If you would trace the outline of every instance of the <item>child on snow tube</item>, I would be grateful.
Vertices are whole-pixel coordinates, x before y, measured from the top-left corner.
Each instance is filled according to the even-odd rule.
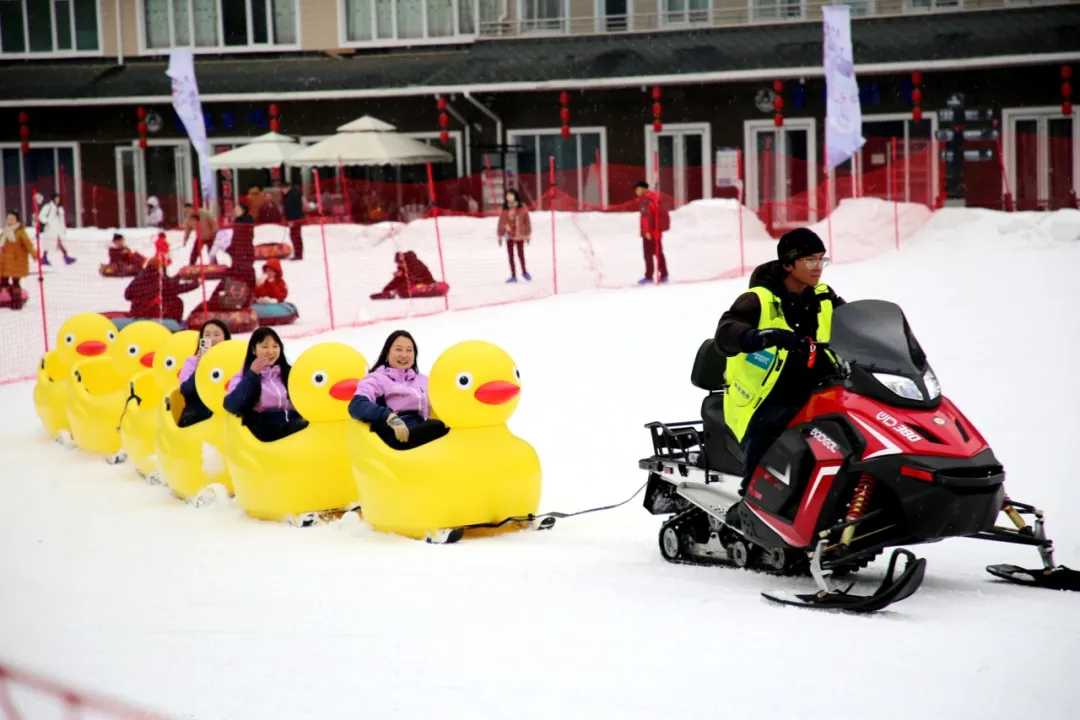
[[[420,373],[416,365],[417,351],[414,339],[406,330],[396,330],[388,337],[379,356],[371,370],[360,382],[348,408],[350,416],[356,420],[369,423],[372,430],[391,448],[402,450],[414,448],[445,436],[450,431],[442,421],[431,418],[431,407],[427,392],[427,376]]]
[[[111,277],[132,277],[137,275],[142,271],[147,259],[139,253],[132,250],[126,246],[126,240],[122,234],[114,233],[111,245],[108,249],[108,263],[99,266],[99,272],[102,276]]]
[[[307,427],[309,423],[299,413],[288,396],[288,382],[291,366],[285,358],[281,339],[272,328],[260,327],[254,331],[249,341],[243,369],[230,380],[224,402],[225,410],[239,417],[255,438],[263,442],[270,442],[284,438]]]
[[[210,418],[213,414],[201,399],[196,389],[195,374],[198,364],[209,349],[220,342],[231,339],[231,333],[224,323],[216,319],[210,319],[200,329],[199,345],[195,355],[186,359],[179,374],[180,390],[185,402],[184,408],[177,423],[178,427],[187,427]]]

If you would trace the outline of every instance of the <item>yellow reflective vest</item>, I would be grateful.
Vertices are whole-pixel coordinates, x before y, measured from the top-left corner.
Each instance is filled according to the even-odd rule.
[[[767,348],[753,353],[743,353],[727,358],[726,365],[727,388],[724,403],[725,422],[741,443],[754,414],[767,397],[775,385],[789,354],[787,350],[779,348]],[[784,318],[780,299],[771,290],[758,286],[749,289],[759,298],[761,310],[758,325],[758,330],[773,329],[792,330]],[[831,333],[833,306],[828,286],[822,283],[815,286],[814,291],[820,298],[820,307],[817,317],[816,341],[828,343]]]

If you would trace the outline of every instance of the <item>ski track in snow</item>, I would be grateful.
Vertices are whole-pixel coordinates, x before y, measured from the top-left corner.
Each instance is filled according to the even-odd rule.
[[[983,571],[991,563],[1039,564],[1035,550],[968,539],[912,548],[930,564],[918,594],[872,617],[776,607],[759,596],[764,588],[810,588],[810,579],[787,580],[735,570],[669,565],[659,555],[656,536],[661,520],[641,508],[641,497],[614,511],[560,521],[554,530],[436,546],[376,533],[360,522],[300,529],[249,520],[231,503],[194,508],[141,481],[128,465],[111,466],[45,439],[32,407],[32,382],[0,388],[0,486],[0,659],[179,718],[540,718],[766,718],[776,720],[941,718],[983,720],[1020,708],[1027,717],[1074,718],[1070,681],[1080,652],[1080,596],[1000,584]],[[827,269],[825,278],[847,300],[876,296],[901,303],[945,391],[982,433],[1007,469],[1010,496],[1045,509],[1059,564],[1080,567],[1080,501],[1074,457],[1080,389],[1068,365],[1080,350],[1075,269],[1080,261],[1080,213],[1012,214],[947,209],[938,213],[900,253]],[[688,383],[693,354],[747,280],[588,293],[402,322],[418,336],[423,370],[450,344],[465,338],[486,338],[508,349],[523,372],[525,389],[510,428],[537,448],[544,466],[543,510],[574,510],[624,499],[646,479],[635,463],[650,452],[646,421],[694,419],[702,394]],[[390,326],[381,325],[286,342],[289,357],[324,339],[345,340],[373,358]],[[60,707],[26,691],[12,693],[27,717],[60,717]],[[885,571],[881,558],[859,576],[875,582]]]

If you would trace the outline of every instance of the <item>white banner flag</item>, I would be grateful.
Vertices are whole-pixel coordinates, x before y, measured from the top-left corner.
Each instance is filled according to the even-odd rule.
[[[863,147],[865,140],[862,136],[862,119],[858,84],[855,75],[851,34],[850,9],[847,4],[822,6],[824,65],[827,91],[826,126],[826,156],[827,169],[831,170],[849,159]]]
[[[192,52],[187,48],[171,50],[169,66],[166,72],[172,83],[173,107],[182,122],[199,158],[201,192],[204,205],[208,205],[216,194],[212,171],[209,164],[210,154],[200,97],[196,81]]]

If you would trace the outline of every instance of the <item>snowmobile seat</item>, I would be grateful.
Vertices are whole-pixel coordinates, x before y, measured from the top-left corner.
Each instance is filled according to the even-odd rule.
[[[701,414],[703,425],[703,453],[699,456],[698,463],[702,467],[707,459],[709,469],[732,475],[741,476],[743,472],[744,453],[742,447],[726,424],[724,416],[724,401],[726,385],[726,359],[716,347],[713,339],[709,338],[699,347],[691,374],[692,385],[708,392],[701,405]]]

